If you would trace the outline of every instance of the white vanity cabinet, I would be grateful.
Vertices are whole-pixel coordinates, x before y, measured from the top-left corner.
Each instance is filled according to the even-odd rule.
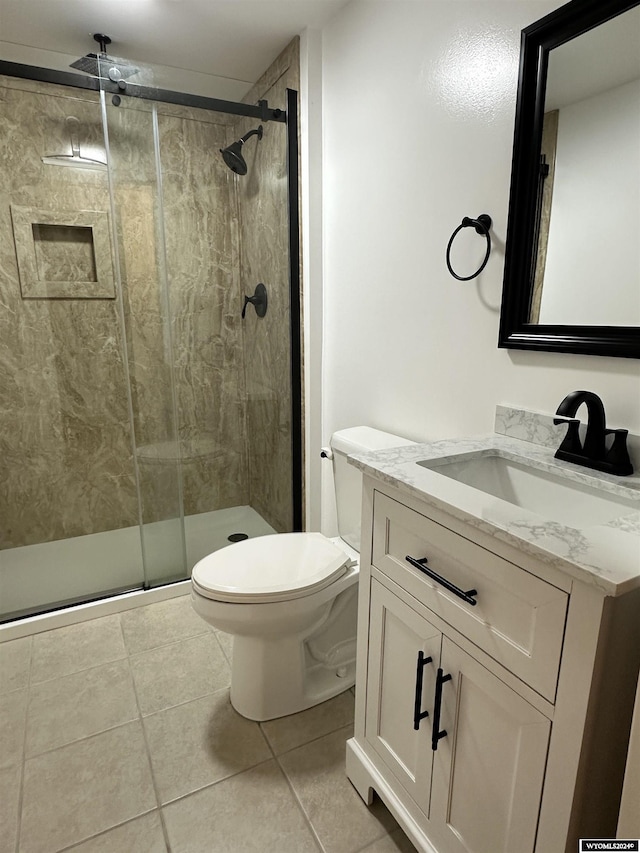
[[[485,667],[374,577],[371,582],[369,655],[368,659],[365,740],[420,808],[430,823],[432,836],[447,839],[444,849],[457,851],[476,850],[515,853],[533,850],[550,728],[549,720]]]
[[[443,853],[557,853],[577,850],[577,837],[614,836],[624,761],[624,735],[615,732],[615,722],[627,727],[627,666],[614,660],[625,642],[638,635],[638,594],[613,600],[478,530],[391,487],[366,476],[364,496],[359,611],[355,734],[347,746],[347,774],[364,800],[370,803],[374,791],[382,798],[420,851]]]

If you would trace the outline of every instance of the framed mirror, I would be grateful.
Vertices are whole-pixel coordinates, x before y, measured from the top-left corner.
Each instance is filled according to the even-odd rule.
[[[540,350],[640,358],[640,0],[573,0],[522,31],[503,294],[498,347]]]

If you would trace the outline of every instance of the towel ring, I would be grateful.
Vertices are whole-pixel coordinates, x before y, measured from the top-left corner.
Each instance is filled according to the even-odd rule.
[[[489,231],[492,224],[492,218],[487,214],[481,214],[476,220],[468,217],[464,217],[461,224],[455,229],[449,241],[446,252],[446,261],[448,270],[453,277],[460,281],[467,281],[474,278],[480,274],[488,262],[491,250],[491,241]],[[455,273],[451,266],[450,257],[450,252],[452,244],[457,234],[465,227],[474,227],[477,233],[485,236],[487,243],[487,247],[485,257],[477,271],[471,275],[467,276],[461,276]]]

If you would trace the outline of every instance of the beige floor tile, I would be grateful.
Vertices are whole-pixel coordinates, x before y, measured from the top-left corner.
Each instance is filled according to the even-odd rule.
[[[24,741],[28,695],[28,690],[24,689],[0,695],[0,768],[4,768],[21,762],[23,757]]]
[[[318,846],[286,782],[274,761],[270,761],[167,806],[163,809],[170,843],[174,853],[318,853]]]
[[[189,701],[228,687],[230,683],[230,668],[215,637],[210,631],[199,636],[132,656],[130,662],[141,712],[148,714]]]
[[[231,664],[233,647],[233,636],[216,630],[215,634],[230,665]]]
[[[18,824],[18,813],[20,788],[21,764],[0,770],[0,853],[15,853]]]
[[[36,635],[33,639],[33,652],[31,684],[55,679],[105,663],[125,658],[126,652],[123,640],[119,614],[103,617]]]
[[[245,719],[234,710],[229,702],[228,691],[225,690],[203,698],[144,718],[144,722],[154,775],[160,799],[165,803],[271,758],[271,753],[257,723]]]
[[[299,713],[278,719],[265,722],[260,725],[276,756],[309,742],[317,738],[344,727],[352,723],[354,718],[354,696],[349,690],[332,699]]]
[[[69,853],[166,853],[167,849],[161,824],[159,812],[156,810],[96,837],[70,848]]]
[[[368,845],[359,853],[416,853],[416,849],[401,829],[397,830],[370,845]]]
[[[25,766],[21,844],[21,853],[52,853],[154,809],[156,802],[141,724],[134,722],[27,760]]]
[[[345,741],[352,734],[351,727],[347,727],[285,754],[278,759],[286,774],[323,846],[325,853],[354,853],[398,827],[397,823],[378,799],[371,808],[366,806],[348,780],[345,771]]]
[[[32,756],[98,733],[138,718],[138,709],[128,659],[96,667],[55,680],[33,685],[30,692],[27,721],[26,755]]]
[[[190,596],[186,595],[131,610],[121,614],[122,626],[128,652],[133,654],[199,635],[209,631],[209,625],[198,616],[192,608]]]
[[[29,682],[32,648],[32,637],[26,637],[6,642],[0,643],[0,691],[4,693],[10,691],[27,687]]]

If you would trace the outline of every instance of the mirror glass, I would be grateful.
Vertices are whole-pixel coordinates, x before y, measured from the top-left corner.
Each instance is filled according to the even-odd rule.
[[[592,2],[566,4],[523,30],[518,90],[499,347],[548,350],[640,358],[640,0],[601,0]]]
[[[530,319],[531,323],[628,326],[640,323],[640,6],[549,51],[542,138],[541,165],[542,202]]]

